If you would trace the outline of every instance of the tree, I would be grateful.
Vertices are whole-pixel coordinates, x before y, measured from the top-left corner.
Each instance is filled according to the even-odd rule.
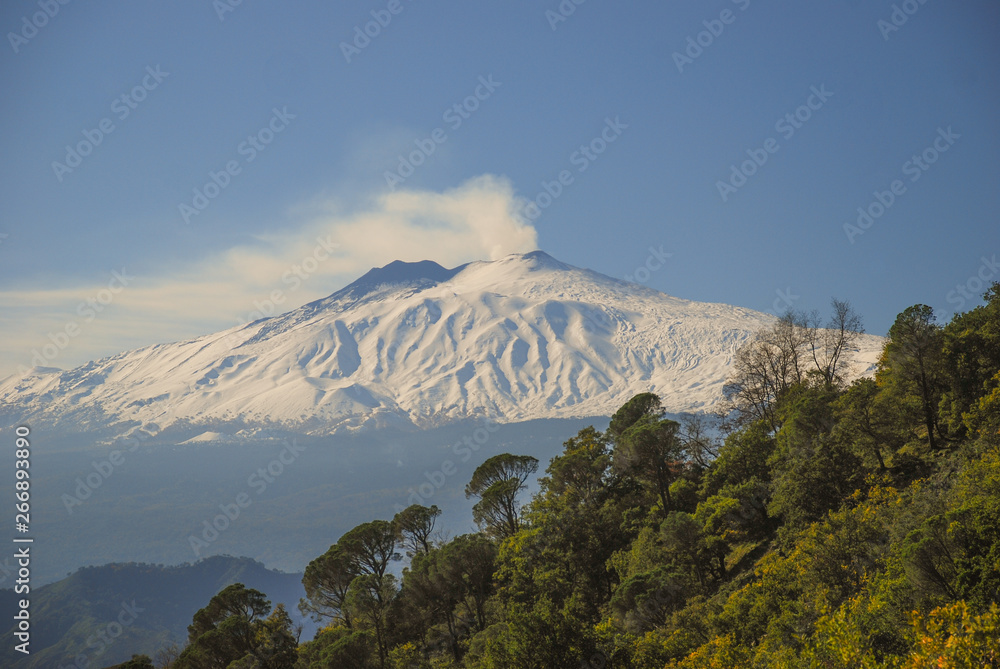
[[[712,435],[710,420],[703,414],[687,414],[682,417],[680,421],[681,428],[679,434],[687,459],[702,469],[707,469],[718,456],[718,444],[716,438]]]
[[[388,613],[399,592],[395,578],[392,574],[382,575],[367,573],[355,578],[350,585],[345,603],[357,625],[363,629],[372,630],[376,641],[380,667],[385,667],[389,649],[389,631],[387,627]]]
[[[324,618],[342,621],[349,629],[351,625],[349,614],[344,608],[344,603],[351,581],[361,573],[353,554],[338,544],[333,544],[325,554],[311,561],[305,571],[302,581],[307,597],[300,601],[299,608],[304,615],[310,615],[318,621]]]
[[[436,632],[443,638],[442,642],[457,662],[459,658],[459,650],[458,643],[460,635],[455,610],[461,598],[462,582],[454,577],[444,553],[445,547],[440,547],[425,553],[419,553],[415,555],[409,568],[404,571],[401,598],[406,604],[411,604],[415,612],[413,615],[423,623],[420,627],[421,636],[428,638],[428,631],[437,626]]]
[[[925,618],[915,615],[912,620],[917,646],[902,669],[923,669],[927,667],[949,667],[953,669],[980,669],[1000,667],[1000,608],[995,604],[985,613],[975,617],[963,601],[935,609]]]
[[[660,530],[669,556],[673,557],[674,564],[685,567],[693,573],[701,586],[705,588],[709,576],[713,576],[720,581],[726,576],[725,557],[727,545],[721,538],[705,534],[701,523],[693,516],[684,512],[675,512],[668,515],[661,525]]]
[[[641,393],[634,396],[616,412],[612,418],[607,431],[607,436],[610,441],[617,443],[628,429],[644,418],[661,418],[664,412],[660,398],[653,393]]]
[[[831,387],[840,385],[847,360],[845,356],[863,330],[861,319],[847,302],[834,299],[831,303],[832,315],[825,328],[821,327],[821,320],[817,311],[810,314],[788,310],[769,328],[760,329],[736,352],[733,373],[723,389],[732,410],[736,412],[736,425],[760,420],[766,421],[775,433],[781,426],[774,407],[790,388],[818,378],[820,385]]]
[[[667,568],[661,566],[650,571],[635,575],[624,581],[615,591],[610,601],[610,607],[621,627],[631,634],[643,634],[663,625],[668,615],[684,605],[684,589],[675,577]]]
[[[805,371],[801,355],[804,347],[811,337],[806,332],[807,326],[802,317],[790,311],[783,316],[770,328],[757,331],[746,344],[737,349],[734,359],[734,370],[723,391],[737,415],[737,426],[762,419],[776,432],[780,426],[773,407],[791,386],[805,380]]]
[[[481,534],[462,536],[427,553],[417,554],[404,574],[401,598],[413,606],[415,615],[425,621],[420,633],[426,636],[437,635],[457,663],[461,658],[459,640],[473,632],[486,628],[486,603],[493,590],[493,577],[497,552],[496,546]],[[432,635],[425,634],[428,629]]]
[[[443,548],[442,556],[448,566],[448,572],[451,578],[461,584],[459,591],[459,603],[464,607],[469,618],[473,620],[477,629],[481,630],[486,628],[486,602],[493,592],[494,576],[498,551],[496,545],[480,534],[467,534],[457,537]]]
[[[705,497],[717,494],[728,486],[737,486],[750,482],[769,483],[772,477],[771,468],[768,461],[775,448],[775,441],[766,422],[758,421],[728,435],[716,458],[711,464],[704,477],[703,490]]]
[[[908,430],[900,419],[900,413],[893,404],[890,394],[882,392],[875,380],[870,378],[861,378],[854,381],[848,390],[836,400],[834,407],[837,423],[835,431],[865,459],[870,461],[873,457],[881,472],[887,471],[886,456],[893,454],[906,444]]]
[[[419,553],[429,553],[431,549],[430,537],[433,532],[436,520],[441,513],[440,509],[436,506],[426,507],[415,503],[395,515],[393,521],[396,531],[397,542],[406,550],[408,556],[412,557]]]
[[[564,569],[571,591],[555,593],[549,588],[547,594],[558,602],[569,597],[578,603],[587,619],[596,619],[618,580],[617,572],[609,566],[609,559],[619,550],[625,548],[633,534],[622,518],[628,509],[639,508],[646,500],[643,489],[630,476],[617,476],[612,467],[612,459],[607,437],[590,426],[565,442],[563,452],[552,460],[544,476],[539,479],[539,490],[526,509],[525,515],[531,526],[539,531],[530,540],[523,541],[523,554],[528,570],[549,574]],[[536,590],[527,577],[521,580],[519,575],[517,590],[527,597],[535,596]]]
[[[577,436],[564,442],[564,452],[553,459],[546,470],[547,476],[539,478],[543,498],[553,499],[557,498],[570,507],[587,506],[596,502],[608,489],[611,482],[608,481],[611,459],[606,437],[591,426],[580,431]]]
[[[978,611],[985,611],[991,604],[1000,603],[1000,450],[991,449],[966,465],[958,476],[946,507],[935,509],[944,512],[925,516],[922,523],[908,534],[902,543],[902,552],[910,581],[925,600],[938,603],[942,600],[953,602],[963,600]]]
[[[847,444],[831,435],[834,424],[832,405],[837,396],[836,391],[817,387],[809,388],[799,386],[790,393],[780,407],[779,416],[783,426],[776,437],[776,449],[769,462],[774,478],[774,490],[768,509],[770,515],[781,516],[787,529],[801,529],[805,524],[819,519],[829,511],[837,508],[864,483],[865,472],[858,457]]]
[[[966,413],[974,409],[978,400],[998,386],[993,380],[1000,370],[1000,283],[994,283],[983,296],[987,303],[957,316],[943,328],[943,348],[942,355],[944,371],[947,381],[947,389],[942,398],[941,407],[949,430],[961,436],[966,428],[964,417]]]
[[[813,371],[818,374],[826,385],[832,386],[841,382],[843,369],[845,364],[844,353],[848,351],[864,331],[861,317],[856,313],[848,302],[835,299],[831,300],[832,315],[824,329],[818,328],[818,317],[813,318],[812,327],[806,327],[806,336],[809,353],[813,366]]]
[[[621,434],[613,454],[614,465],[617,470],[630,475],[650,486],[660,501],[663,514],[667,515],[673,508],[670,493],[670,486],[685,467],[683,459],[683,448],[678,434],[679,424],[671,420],[662,420],[646,415],[639,419]]]
[[[268,668],[273,669],[294,667],[297,659],[297,650],[298,642],[292,631],[292,621],[283,604],[279,603],[270,614],[257,629],[256,633],[258,645],[254,653],[246,655],[242,660],[242,664],[230,665],[233,669],[263,669]]]
[[[175,669],[214,669],[218,667],[257,667],[261,669],[291,669],[295,661],[295,640],[290,629],[290,620],[280,604],[270,617],[265,618],[270,610],[270,602],[263,593],[236,583],[225,588],[212,598],[208,605],[194,615],[192,624],[188,628],[190,645],[178,656]]]
[[[135,654],[130,660],[124,663],[116,665],[109,669],[154,669],[153,661],[148,656]]]
[[[157,651],[153,660],[155,669],[170,669],[180,655],[181,649],[176,643],[172,643],[167,646]]]
[[[513,603],[507,611],[505,622],[480,633],[483,638],[483,650],[477,666],[486,669],[539,669],[572,668],[586,666],[583,662],[584,658],[596,656],[592,630],[577,614],[573,608],[560,609],[547,597],[543,595],[536,600],[524,603]]]
[[[995,447],[1000,445],[1000,370],[985,384],[987,392],[975,402],[971,406],[968,412],[963,414],[963,425],[971,434],[981,439],[984,444],[991,444]]]
[[[538,460],[530,456],[517,456],[507,453],[503,453],[490,458],[476,469],[470,482],[465,489],[466,497],[478,497],[479,501],[474,505],[473,512],[476,523],[499,538],[510,536],[517,532],[520,526],[520,509],[517,499],[518,494],[524,489],[526,480],[537,471]]]
[[[375,520],[355,527],[341,537],[337,544],[354,563],[359,573],[382,577],[391,561],[398,560],[400,556],[395,552],[396,546],[396,529],[391,521]]]
[[[326,628],[320,631],[314,640],[302,645],[299,650],[299,667],[306,669],[329,669],[333,667],[340,669],[376,669],[378,661],[376,643],[372,632],[365,630],[353,630],[343,627],[336,626]]]
[[[895,376],[902,382],[913,386],[920,399],[929,447],[932,451],[937,449],[937,440],[935,434],[938,430],[936,408],[941,396],[942,388],[941,352],[943,347],[941,329],[937,324],[931,307],[918,304],[908,308],[899,315],[889,331],[889,341],[886,347],[886,356]]]

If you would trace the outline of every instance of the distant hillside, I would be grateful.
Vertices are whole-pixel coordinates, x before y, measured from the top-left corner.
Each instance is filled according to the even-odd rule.
[[[75,666],[104,667],[125,661],[138,652],[151,656],[174,641],[182,646],[187,637],[187,629],[195,612],[206,605],[213,595],[229,584],[239,582],[266,593],[273,603],[283,602],[293,615],[298,616],[296,606],[303,594],[300,574],[289,574],[267,569],[253,559],[215,556],[192,564],[170,567],[138,563],[116,564],[83,568],[64,579],[42,587],[30,594],[32,628],[31,655],[26,657],[6,643],[0,652],[0,666],[15,669],[71,667]],[[13,590],[2,590],[0,597],[3,611],[14,611]],[[12,639],[12,630],[7,629],[3,638]]]

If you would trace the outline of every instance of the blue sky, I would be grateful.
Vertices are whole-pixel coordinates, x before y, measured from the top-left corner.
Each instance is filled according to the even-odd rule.
[[[0,377],[38,361],[63,368],[140,345],[185,338],[237,325],[260,312],[283,311],[336,290],[375,264],[429,258],[447,265],[540,247],[565,262],[636,280],[678,297],[756,308],[825,309],[831,296],[852,301],[874,334],[885,334],[896,313],[916,302],[928,303],[944,316],[978,303],[970,294],[986,278],[1000,279],[1000,187],[1000,88],[1000,5],[985,1],[770,2],[735,0],[612,3],[607,0],[482,3],[379,0],[362,3],[243,1],[97,3],[13,0],[1,8],[0,82],[3,92],[0,179]],[[859,206],[877,215],[856,230]],[[400,171],[400,155],[422,164]]]

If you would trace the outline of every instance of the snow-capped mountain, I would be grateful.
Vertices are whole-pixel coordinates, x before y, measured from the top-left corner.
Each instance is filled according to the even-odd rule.
[[[710,410],[720,398],[735,350],[757,329],[773,321],[773,316],[728,305],[692,302],[562,263],[538,251],[490,262],[475,262],[448,270],[433,262],[395,263],[371,271],[333,295],[277,316],[188,341],[155,345],[119,354],[68,371],[37,369],[0,384],[0,403],[5,419],[55,423],[78,430],[139,424],[156,432],[180,421],[210,425],[230,420],[250,427],[274,424],[320,433],[364,425],[404,424],[426,427],[468,417],[489,417],[502,422],[609,415],[636,392],[652,391],[660,395],[667,410],[676,413]],[[877,357],[883,340],[865,335],[855,356],[855,374],[864,373]]]

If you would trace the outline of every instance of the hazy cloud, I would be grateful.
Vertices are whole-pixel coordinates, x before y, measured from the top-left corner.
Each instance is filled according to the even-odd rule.
[[[371,268],[395,261],[433,260],[449,268],[473,260],[492,259],[537,249],[537,231],[519,215],[519,201],[508,179],[484,174],[443,193],[404,189],[371,197],[366,206],[342,212],[334,200],[319,200],[292,209],[300,222],[294,232],[286,229],[258,236],[256,241],[183,264],[154,276],[134,275],[123,287],[110,273],[106,283],[0,292],[0,327],[6,333],[0,344],[0,379],[30,364],[35,352],[58,350],[58,354],[46,359],[46,365],[66,368],[139,346],[194,337],[243,323],[278,293],[282,298],[274,313],[281,313],[333,292]],[[62,336],[74,324],[78,334]],[[134,271],[125,265],[126,279]]]

